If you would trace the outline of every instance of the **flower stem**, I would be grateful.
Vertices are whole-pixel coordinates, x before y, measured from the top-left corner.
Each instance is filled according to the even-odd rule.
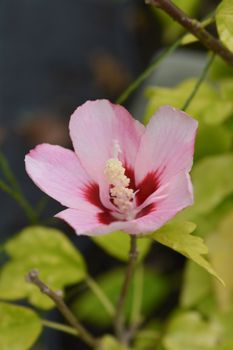
[[[107,312],[110,316],[114,316],[115,314],[115,310],[114,306],[107,296],[96,282],[91,276],[87,276],[86,282],[88,286],[95,295],[99,300]]]
[[[17,190],[13,189],[7,184],[4,181],[0,180],[0,189],[12,197],[19,205],[24,211],[30,223],[35,224],[38,220],[37,214],[36,213],[27,200],[22,193],[21,190],[15,191]]]
[[[0,152],[0,168],[5,178],[8,182],[8,184],[4,181],[0,180],[0,189],[2,190],[11,196],[21,207],[24,211],[29,221],[33,224],[37,222],[38,220],[38,216],[36,212],[32,207],[25,197],[16,178],[15,177],[6,158],[2,152]]]
[[[20,189],[19,185],[11,169],[7,159],[1,151],[0,154],[0,168],[3,174],[8,181],[15,190],[19,191]]]
[[[118,300],[117,304],[115,320],[115,330],[118,338],[122,341],[124,336],[124,307],[126,298],[133,275],[138,255],[137,246],[137,237],[135,236],[130,236],[131,239],[129,255],[129,260],[125,275],[124,281],[122,287]]]
[[[136,80],[134,80],[132,84],[130,84],[128,88],[120,95],[116,101],[116,103],[121,104],[123,104],[135,90],[139,87],[141,83],[147,79],[154,71],[156,68],[160,63],[164,59],[168,56],[173,52],[174,52],[176,48],[180,45],[183,38],[183,35],[181,38],[177,40],[174,44],[168,47],[162,51],[152,63],[144,70],[142,74],[140,74]]]
[[[137,324],[141,319],[141,310],[143,295],[143,288],[144,272],[142,264],[140,264],[137,268],[134,275],[134,284],[133,297],[132,304],[131,323],[132,325]]]
[[[197,93],[202,83],[205,79],[207,75],[208,71],[214,60],[216,54],[212,53],[207,61],[206,65],[205,65],[203,70],[192,91],[190,95],[186,101],[182,108],[183,111],[186,111],[190,104],[193,99]]]
[[[170,0],[145,0],[147,4],[155,5],[157,7],[162,10],[168,15],[191,33],[209,50],[220,56],[224,60],[233,67],[233,53],[224,46],[221,41],[217,39],[206,30],[199,21],[189,16],[178,7]]]
[[[67,321],[75,330],[77,335],[88,345],[92,348],[96,348],[98,343],[96,338],[93,337],[81,324],[76,318],[75,316],[68,307],[63,300],[61,296],[58,292],[55,292],[49,288],[46,284],[40,280],[38,276],[39,274],[37,270],[32,270],[28,273],[27,278],[28,282],[35,284],[40,290],[42,293],[46,295],[54,302],[58,309]]]
[[[46,327],[59,331],[69,334],[74,335],[72,336],[78,337],[77,330],[72,327],[58,323],[46,320],[42,320],[42,324],[45,328]]]
[[[184,44],[184,40],[187,36],[189,34],[184,34],[178,39],[170,46],[164,49],[155,59],[129,86],[121,95],[117,98],[116,103],[123,104],[138,87],[152,74],[159,64],[176,50],[180,45]],[[201,27],[203,28],[208,25],[208,24],[213,22],[214,15],[215,14],[211,13],[201,22],[200,23]]]

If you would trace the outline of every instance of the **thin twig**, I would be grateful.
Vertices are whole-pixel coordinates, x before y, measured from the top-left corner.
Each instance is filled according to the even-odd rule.
[[[30,204],[25,197],[17,180],[11,168],[7,159],[4,154],[0,151],[0,169],[2,173],[6,180],[0,180],[0,189],[2,190],[11,196],[21,207],[24,210],[27,217],[29,221],[33,224],[37,222],[38,220],[38,216],[36,212]]]
[[[160,63],[175,51],[180,45],[184,44],[184,41],[188,34],[184,34],[178,39],[174,42],[174,44],[164,49],[140,75],[131,83],[121,95],[117,98],[116,103],[123,104],[130,96],[148,77],[152,75],[154,71]],[[214,13],[211,13],[201,22],[201,26],[204,27],[208,25],[209,23],[213,22],[214,17]]]
[[[0,151],[0,168],[3,174],[8,181],[11,185],[16,191],[20,191],[20,187],[17,180],[16,179],[11,168],[7,159],[5,155]]]
[[[34,269],[29,272],[27,276],[27,281],[34,284],[39,288],[42,293],[46,295],[54,302],[58,309],[67,321],[76,331],[78,336],[88,345],[93,348],[96,348],[97,344],[97,339],[94,338],[80,323],[76,318],[75,316],[68,307],[63,300],[60,294],[61,293],[55,292],[49,288],[46,284],[39,279],[38,275],[39,275],[38,271]]]
[[[53,329],[59,331],[69,334],[74,335],[72,336],[78,337],[77,330],[72,327],[62,324],[54,322],[47,320],[42,320],[42,325],[45,327]]]
[[[186,111],[190,104],[193,99],[197,93],[202,83],[205,79],[207,74],[210,67],[213,62],[215,55],[213,52],[210,57],[207,61],[206,65],[205,65],[203,70],[194,87],[190,95],[184,104],[182,108],[183,111]]]
[[[129,260],[128,265],[126,271],[125,277],[119,297],[117,304],[115,320],[115,330],[118,337],[121,341],[123,340],[124,336],[124,307],[126,298],[128,291],[133,275],[137,258],[138,257],[137,244],[137,237],[135,236],[131,236],[131,244],[129,254]]]
[[[133,297],[132,304],[131,321],[131,325],[133,325],[137,323],[141,320],[141,309],[143,297],[143,290],[144,284],[143,286],[144,277],[144,273],[143,266],[141,263],[137,268],[134,275],[134,280]]]
[[[178,48],[181,43],[183,36],[179,39],[172,45],[163,50],[147,68],[140,74],[136,80],[132,82],[126,90],[117,98],[116,103],[121,104],[123,104],[135,90],[139,87],[141,83],[147,79],[154,71],[161,61],[171,54]]]
[[[132,309],[130,325],[129,327],[124,333],[123,343],[128,344],[131,342],[138,330],[141,326],[143,322],[143,319],[141,315],[141,310],[143,295],[143,278],[144,276],[143,265],[139,265],[134,275],[134,285],[133,292]]]
[[[115,315],[115,310],[114,306],[107,296],[96,282],[91,276],[87,276],[86,281],[86,282],[88,286],[98,299],[109,315],[112,317]]]
[[[143,320],[142,320],[138,321],[139,322],[133,324],[129,329],[125,331],[123,338],[123,341],[121,341],[125,344],[129,344],[134,338],[141,326],[143,322]]]
[[[170,0],[144,0],[148,4],[154,5],[162,10],[166,13],[172,18],[185,28],[191,33],[207,48],[218,55],[224,60],[232,66],[233,66],[233,54],[223,45],[221,41],[217,39],[206,30],[199,21],[189,16],[179,8]]]
[[[0,189],[2,190],[13,198],[19,205],[24,211],[30,223],[35,224],[38,220],[37,214],[36,213],[27,200],[20,191],[15,191],[17,190],[13,189],[7,184],[4,181],[0,180]]]

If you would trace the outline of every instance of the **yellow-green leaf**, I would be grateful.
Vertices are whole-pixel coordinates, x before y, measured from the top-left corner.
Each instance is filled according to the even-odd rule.
[[[194,204],[192,207],[185,209],[183,213],[179,214],[179,218],[184,218],[190,220],[195,220],[196,215],[203,215],[207,214],[217,206],[227,197],[233,193],[233,183],[232,179],[233,169],[233,154],[223,154],[204,158],[197,163],[192,172],[192,177],[194,189]]]
[[[219,36],[221,40],[224,44],[229,50],[233,51],[233,1],[231,0],[223,0],[218,7],[216,13],[216,23]]]
[[[78,251],[63,233],[58,230],[44,227],[30,227],[25,229],[5,244],[5,251],[12,259],[4,265],[0,274],[0,298],[7,300],[16,300],[22,298],[28,298],[33,305],[46,309],[54,306],[49,298],[42,294],[34,285],[30,284],[25,281],[25,276],[30,270],[35,268],[39,270],[41,279],[54,290],[61,290],[67,285],[77,283],[86,277],[86,268],[82,257]]]
[[[232,273],[231,266],[233,266],[233,253],[232,255],[233,247],[233,210],[231,210],[223,219],[220,224],[215,233],[209,236],[207,241],[209,248],[209,252],[212,264],[216,270],[222,277],[227,286],[224,288],[220,285],[216,285],[216,289],[218,300],[220,307],[224,310],[228,310],[232,307],[233,295],[233,277]]]
[[[200,122],[209,125],[218,125],[223,122],[229,117],[230,117],[233,109],[233,104],[232,99],[230,100],[221,95],[221,92],[217,90],[214,86],[204,81],[199,89],[195,97],[191,102],[187,110],[188,115],[189,114]],[[162,87],[151,87],[146,90],[146,95],[148,98],[148,104],[144,118],[146,123],[147,123],[156,110],[163,105],[171,105],[177,108],[181,109],[193,90],[198,79],[193,78],[184,81],[172,88]]]
[[[120,231],[118,231],[107,235],[91,237],[92,240],[109,254],[118,259],[123,261],[127,261],[129,259],[130,241],[130,235]],[[138,242],[139,260],[144,258],[145,256],[148,252],[150,248],[151,244],[151,242],[147,240],[138,240]]]
[[[133,349],[136,350],[154,350],[155,344],[158,344],[162,333],[162,323],[157,320],[150,320],[148,324],[148,322],[144,325],[142,329],[139,330],[135,336],[135,338],[133,344]]]
[[[206,271],[196,264],[189,260],[186,265],[183,282],[183,286],[181,294],[181,307],[193,307],[197,305],[200,301],[209,295],[212,291],[212,281],[210,275]]]
[[[197,236],[191,235],[191,233],[195,230],[196,226],[193,222],[170,222],[152,234],[152,235],[147,236],[166,246],[180,253],[186,257],[190,259],[205,269],[211,274],[216,277],[222,282],[221,278],[219,277],[209,263],[203,256],[208,253],[208,248],[204,243],[203,239]]]
[[[40,319],[37,314],[33,311],[27,308],[20,306],[12,305],[5,303],[0,302],[0,350],[26,350],[30,349],[33,344],[36,340],[40,334],[42,329],[42,325]]]
[[[193,312],[180,313],[174,316],[171,320],[168,325],[166,334],[163,340],[163,343],[165,350],[216,350],[216,346],[219,342],[223,333],[223,329],[221,325],[218,321],[212,320],[203,320],[202,316],[198,313],[193,311]]]
[[[98,350],[130,350],[130,349],[122,344],[119,343],[114,337],[109,335],[105,335],[105,336],[101,338],[99,345]]]

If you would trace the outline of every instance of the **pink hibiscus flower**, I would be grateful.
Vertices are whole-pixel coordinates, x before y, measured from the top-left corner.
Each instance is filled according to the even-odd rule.
[[[133,235],[149,233],[159,228],[181,210],[193,203],[192,185],[189,174],[193,160],[194,144],[197,126],[197,121],[188,116],[184,113],[169,106],[161,107],[151,119],[146,128],[132,117],[123,106],[111,104],[107,99],[87,102],[78,108],[71,117],[70,124],[70,134],[75,152],[55,145],[45,144],[39,145],[25,157],[27,172],[34,182],[46,193],[68,208],[55,215],[71,225],[78,234],[91,235],[108,233],[117,230],[122,230]]]

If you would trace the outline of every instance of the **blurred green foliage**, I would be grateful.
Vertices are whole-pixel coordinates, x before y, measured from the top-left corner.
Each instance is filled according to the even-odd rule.
[[[192,174],[195,198],[195,204],[178,215],[175,219],[147,237],[142,237],[138,240],[139,258],[137,269],[126,300],[125,314],[128,325],[132,325],[136,322],[142,323],[142,327],[135,336],[130,348],[123,345],[111,335],[104,335],[97,346],[99,350],[233,350],[233,275],[231,269],[233,265],[233,81],[233,69],[216,57],[209,72],[208,78],[201,85],[188,107],[186,112],[199,121],[195,158]],[[40,293],[36,287],[26,282],[24,277],[31,269],[38,268],[42,280],[54,290],[62,290],[65,295],[67,286],[75,285],[83,282],[73,295],[73,309],[80,319],[97,327],[109,327],[112,323],[112,315],[103,306],[103,300],[114,307],[123,283],[124,268],[109,269],[97,277],[98,291],[88,283],[88,268],[82,256],[63,233],[55,229],[39,226],[26,228],[1,247],[8,256],[7,262],[1,267],[0,278],[0,299],[7,301],[26,299],[34,307],[47,310],[54,306],[48,298]],[[30,348],[42,331],[42,322],[37,313],[28,308],[0,302],[0,350],[26,350]],[[190,258],[186,263],[180,293],[180,298],[173,312],[164,319],[154,318],[153,312],[167,303],[175,281],[147,266],[143,269],[142,264],[150,250],[154,240]],[[181,109],[192,94],[198,82],[198,78],[191,77],[172,87],[151,86],[146,88],[145,93],[148,100],[144,118],[146,124],[160,106],[168,104]],[[122,232],[116,232],[109,235],[91,238],[106,253],[122,262],[127,261],[130,241],[129,236]],[[233,52],[233,0],[222,0],[216,10],[216,22],[219,39]],[[161,12],[156,12],[156,18],[160,19],[163,29],[163,39],[167,42],[172,42],[180,35],[182,28]],[[173,0],[177,5],[193,17],[198,13],[203,3],[199,0]],[[0,163],[8,185],[17,186],[6,162],[2,157]],[[226,285],[225,287],[212,275],[221,277]],[[186,44],[193,41],[193,37],[186,36]],[[24,199],[20,198],[19,204],[25,207]],[[204,255],[209,251],[208,257]]]
[[[166,277],[160,275],[151,269],[145,269],[144,274],[142,288],[142,300],[141,311],[143,315],[150,315],[153,310],[160,305],[160,303],[164,301],[169,293],[170,283]],[[87,321],[96,326],[101,327],[105,327],[111,325],[112,319],[107,312],[103,309],[101,304],[97,297],[88,290],[74,302],[73,308],[80,319]],[[114,305],[116,304],[123,281],[124,275],[124,269],[119,269],[115,270],[112,270],[100,276],[97,280],[98,284]],[[136,284],[134,280],[131,286],[126,300],[125,313],[127,320],[130,321]]]
[[[20,306],[12,305],[6,303],[0,302],[0,350],[26,350],[30,348],[41,333],[42,327],[41,321],[38,315],[33,311],[31,309]]]
[[[105,335],[101,340],[99,346],[100,347],[96,350],[128,350],[128,347],[124,346],[118,342],[118,340],[114,338],[115,337],[109,335]]]
[[[128,255],[130,247],[130,238],[128,234],[120,231],[116,231],[116,232],[101,236],[94,236],[90,238],[105,251],[112,256],[120,260],[124,261],[128,261]],[[145,240],[139,240],[138,243],[138,248],[139,258],[138,256],[139,261],[143,259],[149,251],[152,241],[143,239]]]
[[[224,44],[229,50],[233,51],[233,26],[232,28],[233,17],[232,0],[223,0],[218,7],[216,13],[216,22],[218,33],[220,37],[221,40]]]
[[[208,80],[203,83],[188,107],[187,113],[199,120],[199,127],[195,152],[195,160],[192,172],[192,176],[194,187],[195,201],[194,206],[188,208],[178,215],[175,221],[184,220],[194,221],[198,227],[195,233],[204,237],[207,243],[210,261],[217,274],[225,281],[225,287],[215,280],[202,268],[190,261],[186,265],[180,299],[180,305],[173,317],[169,320],[164,337],[162,341],[161,349],[168,350],[180,350],[184,349],[197,350],[229,350],[233,348],[233,281],[231,267],[233,263],[232,251],[233,247],[233,158],[233,69],[226,65],[221,59],[216,58],[209,72]],[[145,121],[148,122],[150,118],[161,105],[170,104],[178,108],[182,107],[194,88],[197,80],[190,78],[171,88],[158,86],[148,87],[145,92],[148,99],[148,103],[145,113]],[[232,34],[233,22],[233,1],[227,0],[221,2],[216,15],[218,31],[220,38],[229,49],[233,50],[232,44],[233,40]]]
[[[0,298],[7,300],[15,300],[24,298],[28,298],[31,304],[44,309],[48,309],[54,306],[49,298],[38,292],[38,289],[32,284],[26,283],[25,278],[27,273],[34,268],[38,269],[42,278],[49,286],[55,290],[63,290],[66,285],[76,283],[83,280],[86,274],[86,269],[84,261],[79,253],[62,232],[55,229],[39,227],[29,227],[25,229],[5,244],[5,252],[9,255],[10,259],[3,267],[0,276]]]

